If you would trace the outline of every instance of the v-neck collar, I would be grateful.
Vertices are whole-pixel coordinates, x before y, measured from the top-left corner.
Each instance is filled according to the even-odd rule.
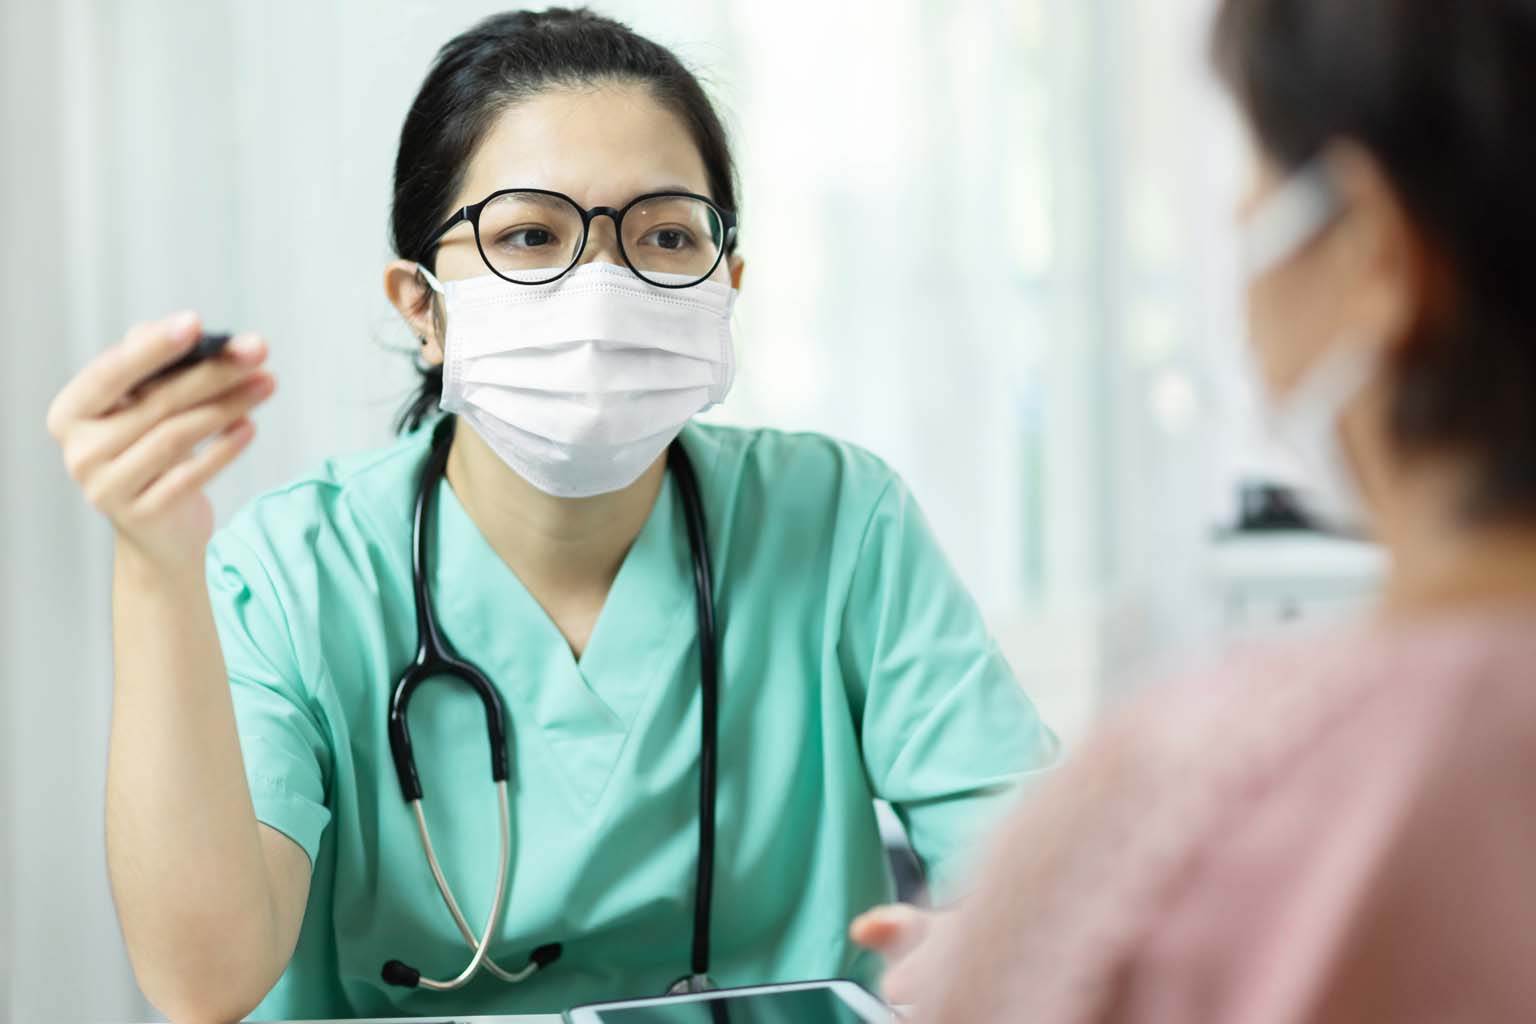
[[[439,486],[431,578],[432,599],[441,627],[459,656],[480,666],[502,693],[517,743],[543,738],[574,792],[585,804],[594,804],[606,788],[630,730],[663,668],[677,661],[664,655],[684,637],[691,643],[693,592],[689,549],[672,474],[668,473],[652,510],[620,568],[579,663],[555,623],[481,533],[445,479]],[[538,725],[537,738],[526,725]]]

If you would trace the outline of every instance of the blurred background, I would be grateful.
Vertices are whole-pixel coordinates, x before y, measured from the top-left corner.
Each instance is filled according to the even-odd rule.
[[[1258,482],[1286,480],[1286,468],[1266,451],[1236,355],[1242,332],[1231,215],[1245,172],[1239,125],[1205,65],[1210,0],[597,0],[592,5],[672,47],[703,76],[732,128],[743,182],[742,247],[749,265],[737,323],[742,372],[720,420],[829,432],[869,447],[902,472],[1048,718],[1070,743],[1115,697],[1240,635],[1336,614],[1368,594],[1381,564],[1366,548],[1279,529]],[[215,488],[220,516],[332,455],[382,445],[412,383],[411,340],[382,297],[391,173],[399,124],[437,46],[502,3],[357,0],[55,0],[0,0],[0,301],[5,329],[0,422],[0,1020],[119,1020],[148,1016],[125,962],[105,880],[101,807],[110,694],[109,533],[68,482],[42,421],[51,396],[78,367],[135,321],[194,306],[211,326],[262,330],[271,341],[279,393],[259,418],[256,446]]]

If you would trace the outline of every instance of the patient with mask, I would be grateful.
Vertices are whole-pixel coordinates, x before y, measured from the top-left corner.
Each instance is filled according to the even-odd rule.
[[[1252,131],[1255,176],[1240,218],[1248,241],[1251,352],[1277,433],[1307,462],[1334,525],[1366,529],[1388,548],[1393,565],[1381,605],[1365,622],[1232,657],[1203,677],[1153,688],[1088,741],[1003,829],[967,903],[922,943],[891,943],[887,995],[917,1002],[919,1021],[1137,1022],[1508,1021],[1536,1019],[1536,409],[1536,295],[1530,252],[1536,236],[1536,5],[1527,0],[1224,0],[1213,32],[1216,63]]]

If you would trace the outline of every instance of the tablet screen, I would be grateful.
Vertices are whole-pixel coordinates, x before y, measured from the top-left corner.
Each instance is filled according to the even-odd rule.
[[[600,1010],[596,1018],[604,1024],[866,1024],[867,1019],[854,1011],[829,988],[733,995],[724,992],[720,997],[696,1002],[657,1006],[642,1006]]]

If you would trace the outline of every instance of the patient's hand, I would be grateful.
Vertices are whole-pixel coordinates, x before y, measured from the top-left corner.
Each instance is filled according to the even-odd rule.
[[[855,919],[850,927],[850,937],[855,943],[879,953],[885,958],[887,967],[881,983],[882,995],[888,1002],[899,1005],[913,1002],[916,996],[916,977],[912,967],[918,958],[915,954],[928,938],[942,913],[906,904],[893,904],[874,908]]]

